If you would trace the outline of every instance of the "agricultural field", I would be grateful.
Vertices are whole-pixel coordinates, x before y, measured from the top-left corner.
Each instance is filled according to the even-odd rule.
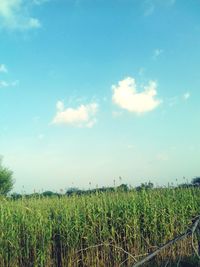
[[[161,245],[172,239],[186,230],[191,223],[191,219],[200,214],[200,187],[191,187],[189,188],[164,188],[149,190],[122,192],[99,193],[80,196],[75,195],[68,197],[36,198],[13,200],[6,198],[0,199],[0,267],[46,267],[79,266],[104,266],[108,267],[131,266]],[[178,266],[198,266],[198,260],[192,265],[182,265],[185,259],[189,257],[194,261],[191,237],[188,237],[161,252],[150,262],[143,266],[170,266],[174,262]],[[193,245],[198,249],[196,236],[194,236]]]

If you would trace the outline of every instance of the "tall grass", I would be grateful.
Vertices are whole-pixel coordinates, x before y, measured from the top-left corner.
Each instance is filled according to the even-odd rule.
[[[0,199],[0,267],[28,267],[95,266],[129,266],[134,263],[134,259],[126,254],[123,249],[139,259],[138,255],[144,255],[170,239],[186,230],[191,218],[200,213],[200,188],[168,189],[164,189],[144,190],[140,192],[133,191],[127,192],[99,193],[90,195],[66,197],[20,199],[16,201],[5,199]],[[174,246],[173,249],[167,249],[158,256],[156,260],[160,262],[170,258],[174,259],[191,255],[192,251],[190,237]]]

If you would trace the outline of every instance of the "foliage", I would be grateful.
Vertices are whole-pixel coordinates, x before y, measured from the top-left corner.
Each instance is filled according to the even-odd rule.
[[[60,194],[50,191],[44,191],[41,195],[41,196],[48,197],[58,196]]]
[[[137,191],[146,190],[153,189],[154,186],[152,182],[149,181],[148,183],[141,183],[141,185],[135,188]]]
[[[200,186],[200,177],[196,177],[192,179],[192,184],[198,186]]]
[[[117,189],[118,191],[127,192],[129,191],[129,188],[127,184],[121,184],[121,185],[117,187]]]
[[[82,190],[76,187],[69,188],[66,192],[66,195],[70,196],[73,195],[82,195],[95,194],[100,193],[111,192],[120,191],[127,192],[129,191],[129,187],[125,184],[122,184],[116,187],[117,188],[113,187],[104,187],[92,189],[84,190]]]
[[[68,190],[66,191],[66,195],[71,196],[69,195],[76,194],[78,195],[83,191],[76,187],[72,187],[68,188]]]
[[[14,182],[12,176],[13,178],[13,172],[9,169],[5,167],[4,168],[0,162],[0,195],[5,195],[10,191],[12,190]]]
[[[23,198],[22,197],[22,195],[18,193],[15,192],[11,194],[10,197],[15,200]]]
[[[178,187],[181,188],[188,188],[194,185],[187,183],[181,183],[183,184],[179,184]]]

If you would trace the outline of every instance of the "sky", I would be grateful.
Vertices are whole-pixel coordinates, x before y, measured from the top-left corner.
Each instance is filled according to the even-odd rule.
[[[0,154],[3,158],[3,165],[12,169],[15,182],[13,192],[29,192],[47,190],[57,191],[72,187],[85,188],[118,185],[122,182],[134,186],[150,180],[157,185],[176,184],[200,175],[200,15],[200,0],[22,0],[0,0]]]

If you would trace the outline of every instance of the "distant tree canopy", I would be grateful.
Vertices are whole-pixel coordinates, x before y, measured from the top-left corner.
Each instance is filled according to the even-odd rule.
[[[149,181],[148,183],[141,183],[141,185],[135,188],[137,191],[146,190],[153,189],[154,185],[153,183]]]
[[[79,194],[81,191],[79,188],[75,187],[71,187],[67,189],[66,194],[69,195],[75,194]]]
[[[9,169],[5,167],[3,167],[1,161],[0,163],[0,195],[5,195],[10,191],[12,190],[14,182],[13,179],[13,172]]]
[[[122,184],[118,186],[117,189],[119,191],[128,192],[129,188],[127,184]]]
[[[51,191],[44,191],[44,192],[40,194],[45,197],[59,196],[59,194]]]
[[[80,189],[75,187],[70,188],[66,191],[66,195],[68,196],[73,195],[82,195],[91,194],[100,193],[109,192],[122,191],[127,192],[129,189],[128,185],[124,184],[122,184],[116,187],[102,187],[93,189],[83,190]]]
[[[183,184],[179,184],[178,187],[179,188],[188,188],[194,185],[190,184],[191,183],[181,183]]]
[[[198,186],[200,186],[200,177],[196,177],[192,179],[192,184]]]

